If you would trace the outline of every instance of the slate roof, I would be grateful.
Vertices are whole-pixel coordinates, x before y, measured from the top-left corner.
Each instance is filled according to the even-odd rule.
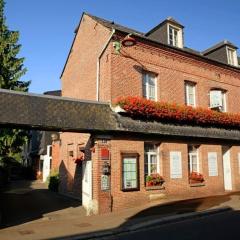
[[[69,98],[32,94],[12,91],[0,89],[0,125],[4,126],[53,131],[82,132],[96,134],[106,134],[119,137],[125,137],[130,138],[136,136],[141,138],[150,137],[173,139],[179,138],[184,139],[191,139],[189,138],[199,139],[203,141],[207,140],[215,141],[232,141],[240,144],[240,131],[234,130],[228,130],[205,127],[201,127],[184,125],[176,125],[164,124],[157,122],[149,122],[137,120],[122,116],[112,111],[109,104],[92,101],[77,100]]]
[[[227,40],[223,40],[225,41],[222,41],[211,47],[203,51],[202,54],[205,55],[210,53],[224,46],[229,46],[235,49],[238,49],[238,47],[234,45],[234,44]]]
[[[99,17],[94,16],[88,13],[82,13],[87,15],[109,29],[116,29],[116,30],[126,34],[132,34],[140,38],[149,42],[151,42],[169,49],[173,49],[179,52],[183,52],[199,57],[208,61],[215,64],[237,70],[240,70],[239,67],[227,64],[217,60],[214,60],[206,56],[204,56],[203,52],[198,51],[187,47],[180,48],[165,44],[155,40],[150,37],[148,37],[149,32],[145,34],[134,29],[129,28],[116,23],[113,21],[109,21]],[[167,20],[167,19],[163,22],[159,24],[161,24],[165,22],[165,21],[173,21],[183,27],[182,25],[172,18],[171,17]],[[227,44],[236,48],[237,47],[230,42],[226,40],[220,43],[222,43]],[[155,27],[156,29],[159,25]],[[204,51],[205,52],[208,50]]]

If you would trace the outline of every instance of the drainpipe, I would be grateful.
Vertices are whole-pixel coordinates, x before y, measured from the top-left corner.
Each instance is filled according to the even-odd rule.
[[[101,51],[97,59],[97,69],[96,84],[96,101],[99,101],[99,93],[100,77],[100,62],[101,58],[107,47],[113,36],[115,32],[115,29],[112,29],[111,34],[108,40]]]

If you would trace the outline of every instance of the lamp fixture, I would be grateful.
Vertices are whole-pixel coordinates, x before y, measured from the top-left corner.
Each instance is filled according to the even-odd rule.
[[[122,41],[122,45],[125,47],[131,47],[135,45],[136,45],[136,41],[132,36],[131,38],[131,34],[128,34]]]

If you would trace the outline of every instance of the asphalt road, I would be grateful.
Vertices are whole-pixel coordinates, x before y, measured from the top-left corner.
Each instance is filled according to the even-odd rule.
[[[193,240],[201,239],[208,240],[221,240],[240,239],[240,211],[231,211],[217,214],[192,220],[169,224],[147,229],[141,231],[124,234],[108,238],[108,239],[127,240],[134,240],[136,239],[141,240],[146,239],[177,240],[175,239]]]

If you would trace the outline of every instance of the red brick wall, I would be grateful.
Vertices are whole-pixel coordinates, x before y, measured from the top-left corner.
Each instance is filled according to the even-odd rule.
[[[51,170],[56,171],[58,170],[61,162],[60,161],[60,141],[56,141],[52,143],[52,165]]]
[[[111,66],[112,68],[111,72],[112,76],[111,95],[113,99],[119,96],[127,95],[142,96],[142,70],[144,69],[153,72],[157,74],[157,98],[164,101],[173,102],[184,104],[184,81],[187,80],[197,83],[196,88],[196,101],[198,106],[207,107],[209,106],[209,90],[212,88],[222,88],[227,91],[227,109],[231,112],[240,112],[240,96],[239,92],[240,82],[240,71],[230,71],[221,67],[218,67],[208,63],[175,53],[152,47],[139,43],[135,47],[127,48],[122,48],[121,54],[118,55],[112,52]]]
[[[199,148],[200,170],[205,179],[204,186],[194,187],[189,184],[188,175],[188,152],[186,143],[169,143],[165,142],[160,144],[160,170],[161,174],[165,180],[164,187],[165,185],[165,190],[155,190],[147,191],[145,186],[144,179],[144,142],[134,140],[130,141],[124,140],[111,140],[111,192],[113,199],[113,210],[118,210],[124,208],[136,206],[136,203],[141,204],[149,202],[150,200],[149,196],[154,194],[163,193],[168,197],[173,197],[194,198],[204,196],[218,195],[225,192],[224,189],[223,164],[222,157],[222,150],[220,145],[213,145],[201,144]],[[121,178],[120,180],[121,172],[121,152],[136,152],[140,154],[139,162],[140,164],[139,168],[140,172],[140,191],[124,192],[121,189]],[[180,151],[182,155],[182,178],[176,179],[170,179],[170,151]],[[233,146],[231,149],[231,162],[232,176],[233,190],[235,191],[239,190],[240,182],[239,166],[237,160],[237,153],[240,153],[240,146]],[[208,167],[208,152],[217,152],[218,162],[218,176],[209,176]],[[98,205],[102,205],[100,201]]]

